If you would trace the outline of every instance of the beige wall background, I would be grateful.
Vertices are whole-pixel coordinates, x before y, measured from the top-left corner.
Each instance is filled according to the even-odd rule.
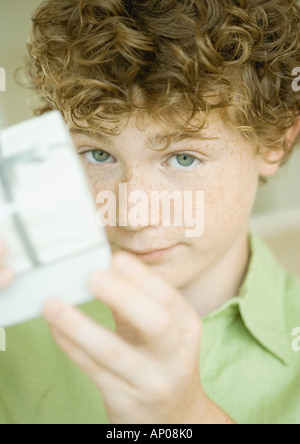
[[[271,179],[269,184],[260,188],[255,206],[252,228],[264,236],[285,265],[289,268],[300,273],[300,148],[298,147],[287,165],[280,170],[277,176]],[[7,78],[7,92],[0,92],[0,127],[8,126],[28,118],[32,117],[32,110],[37,102],[33,94],[17,85],[14,79],[14,72],[18,66],[22,65],[26,51],[26,42],[31,23],[30,19],[32,12],[38,4],[40,0],[0,0],[0,66],[6,70]]]
[[[6,70],[6,92],[0,92],[0,126],[8,126],[33,116],[31,110],[34,105],[35,98],[33,94],[25,89],[17,85],[14,79],[14,73],[17,68],[23,64],[26,51],[26,46],[27,38],[31,24],[31,14],[40,1],[38,0],[0,0],[0,66]]]

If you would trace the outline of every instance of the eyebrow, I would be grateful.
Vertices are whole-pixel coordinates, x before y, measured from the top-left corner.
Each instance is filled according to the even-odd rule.
[[[69,130],[71,134],[77,135],[81,135],[89,138],[93,140],[95,139],[93,138],[92,138],[89,131],[87,130],[81,130],[76,128],[72,128]],[[105,145],[112,145],[112,138],[109,137],[102,134],[97,134],[97,141]]]
[[[152,136],[148,136],[147,145],[150,149],[157,150],[164,150],[168,148],[170,144],[175,144],[185,140],[214,140],[218,138],[205,137],[199,133],[190,133],[184,132],[180,133],[176,132],[168,135],[163,135],[157,134]]]
[[[218,137],[205,137],[199,133],[190,133],[184,132],[180,133],[176,132],[168,135],[162,135],[158,134],[154,135],[150,135],[147,140],[147,146],[152,150],[158,151],[162,151],[168,148],[171,144],[175,144],[180,142],[184,140],[214,140],[221,139]],[[97,141],[104,145],[110,146],[113,145],[113,137],[106,136],[102,134],[98,133],[97,136]],[[90,135],[88,130],[82,130],[75,128],[71,128],[70,131],[73,134],[78,134],[90,138],[94,140]]]

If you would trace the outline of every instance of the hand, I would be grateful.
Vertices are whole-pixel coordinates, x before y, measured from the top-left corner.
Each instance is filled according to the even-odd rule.
[[[4,263],[6,257],[8,252],[8,247],[5,241],[1,239],[0,240],[0,290],[4,289],[11,284],[14,278],[14,274],[13,270]]]
[[[199,367],[200,357],[201,323],[197,314],[179,293],[134,256],[124,253],[117,253],[113,258],[112,271],[108,273],[98,272],[91,276],[90,287],[93,294],[112,309],[116,323],[116,334],[110,331],[90,319],[78,310],[58,300],[49,301],[44,310],[45,317],[50,323],[53,336],[62,349],[97,385],[103,397],[110,423],[150,423],[155,424],[207,422],[207,412],[211,409],[212,403],[205,394],[201,385]]]

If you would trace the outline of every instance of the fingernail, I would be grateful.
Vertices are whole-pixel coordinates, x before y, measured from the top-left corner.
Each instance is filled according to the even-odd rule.
[[[132,266],[132,261],[134,260],[134,256],[133,258],[132,255],[124,253],[118,253],[113,256],[112,266],[114,267],[114,268],[119,270],[122,271],[130,270]]]
[[[93,272],[89,279],[88,284],[92,291],[96,291],[100,288],[104,288],[110,285],[111,281],[110,273],[102,271],[100,272]]]
[[[43,309],[43,314],[46,320],[50,322],[56,320],[59,315],[66,309],[67,305],[62,301],[58,299],[52,299],[47,302],[46,303]]]

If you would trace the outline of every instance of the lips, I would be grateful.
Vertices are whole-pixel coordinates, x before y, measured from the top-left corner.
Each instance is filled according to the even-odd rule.
[[[164,247],[163,249],[160,247],[157,249],[150,248],[142,250],[135,250],[131,248],[128,248],[122,247],[114,243],[111,245],[114,246],[126,252],[130,253],[134,255],[140,259],[148,263],[155,263],[159,261],[162,261],[170,257],[171,254],[179,248],[180,244],[177,244],[170,247]]]
[[[176,245],[175,246],[167,248],[168,249],[162,249],[153,251],[153,249],[151,253],[137,253],[135,252],[136,257],[142,260],[147,263],[155,263],[163,261],[170,257],[173,253],[180,246]]]
[[[164,250],[168,250],[174,247],[175,246],[170,246],[168,247],[156,249],[147,249],[138,251],[127,248],[121,247],[124,250],[130,253],[137,255],[143,255],[156,253],[166,251]]]

